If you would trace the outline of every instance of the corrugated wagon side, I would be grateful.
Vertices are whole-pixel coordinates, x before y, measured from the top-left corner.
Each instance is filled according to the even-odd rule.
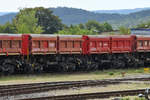
[[[57,36],[55,35],[37,35],[39,34],[35,35],[32,34],[31,37],[31,52],[33,55],[38,54],[56,54],[57,52],[57,44],[58,40],[57,42]]]
[[[59,48],[58,46],[59,50],[59,54],[82,54],[82,44],[83,40],[81,35],[60,35],[59,38]]]
[[[110,37],[108,36],[96,35],[98,36],[88,36],[89,38],[89,54],[95,54],[110,53],[111,51],[111,46],[110,48],[111,44]]]
[[[150,36],[148,35],[146,36],[137,36],[136,39],[136,50],[139,52],[149,52],[150,50]]]
[[[130,35],[119,35],[121,36],[117,35],[119,36],[111,36],[111,52],[114,53],[124,53],[129,52],[127,53],[132,52],[132,45],[134,41],[132,36]]]
[[[22,52],[22,48],[21,50],[22,46],[22,35],[10,34],[0,34],[0,55],[8,55],[6,56],[11,55],[20,55]]]

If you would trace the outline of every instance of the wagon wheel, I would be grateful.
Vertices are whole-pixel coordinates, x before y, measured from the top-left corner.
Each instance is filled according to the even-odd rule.
[[[32,67],[35,73],[42,73],[43,71],[43,66],[41,64],[37,64],[33,65],[32,63]]]
[[[34,70],[31,64],[25,64],[24,67],[24,73],[31,74],[32,74]]]
[[[75,71],[76,69],[75,64],[73,63],[61,63],[60,66],[60,70],[64,72],[71,71]]]
[[[121,60],[113,60],[111,65],[113,69],[114,68],[118,69],[121,68],[125,68],[125,62]]]
[[[95,63],[92,64],[93,70],[97,70],[99,68],[99,64],[95,62]]]
[[[138,62],[138,67],[144,67],[144,61],[140,60]]]
[[[2,73],[2,65],[0,65],[0,73]]]
[[[76,65],[73,63],[69,63],[67,64],[68,68],[68,71],[75,71],[76,69]]]
[[[135,68],[133,67],[138,67],[138,62],[134,61],[136,60],[130,60],[132,61],[128,62],[127,66],[130,67]]]
[[[87,71],[91,71],[96,70],[99,68],[99,64],[95,62],[93,62],[87,65]]]
[[[14,65],[9,64],[5,64],[3,65],[1,70],[3,71],[1,72],[7,75],[9,75],[14,74],[15,70],[15,69]]]
[[[63,72],[67,72],[68,68],[67,64],[65,63],[60,63],[59,70],[59,71]]]

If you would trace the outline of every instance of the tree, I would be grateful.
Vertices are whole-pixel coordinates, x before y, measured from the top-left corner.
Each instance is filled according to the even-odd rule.
[[[31,8],[27,8],[20,10],[20,11],[16,16],[13,21],[13,23],[16,29],[16,33],[38,33],[36,34],[41,33],[43,32],[43,31],[41,26],[37,24],[38,22],[38,18],[35,17],[36,12],[37,11]]]
[[[81,23],[78,25],[80,29],[85,29],[85,25]]]
[[[43,31],[44,30],[43,34],[53,34],[57,32],[63,28],[63,23],[62,25],[61,21],[58,16],[56,16],[51,13],[54,13],[50,10],[42,7],[38,7],[33,9],[37,10],[36,11],[36,15],[35,15],[38,20],[38,25],[42,26]]]
[[[98,22],[94,20],[90,20],[85,24],[87,29],[89,30],[93,29],[91,30],[96,30],[94,31],[101,33],[99,32],[103,32],[104,29],[102,25]]]
[[[136,28],[150,28],[150,21],[146,21],[148,22],[142,23],[137,25]]]
[[[83,24],[82,23],[77,25],[72,25],[72,24],[68,27],[64,27],[62,31],[61,29],[58,33],[59,34],[64,34],[79,35],[95,35],[101,33],[99,32],[108,31],[112,31],[113,30],[110,24],[107,23],[101,24],[99,22],[95,21],[88,21],[87,23]]]
[[[59,31],[58,34],[69,35],[94,35],[98,33],[96,32],[95,32],[92,30],[85,29],[81,29],[78,25],[75,26],[71,25],[70,27]]]
[[[122,25],[119,29],[121,34],[126,35],[127,35],[131,33],[130,29],[123,26]]]
[[[114,31],[113,30],[113,29],[111,25],[109,23],[105,22],[103,25],[105,33],[106,32]]]
[[[6,24],[2,25],[0,25],[0,33],[15,33],[15,27],[13,26],[14,25],[8,22]]]
[[[61,21],[58,17],[58,16],[53,15],[51,10],[41,7],[36,7],[38,8],[25,8],[21,10],[20,11],[15,18],[13,22],[14,26],[15,25],[17,32],[18,33],[38,33],[49,34],[53,34],[57,32],[59,31],[57,30],[61,30],[64,26],[61,22]]]

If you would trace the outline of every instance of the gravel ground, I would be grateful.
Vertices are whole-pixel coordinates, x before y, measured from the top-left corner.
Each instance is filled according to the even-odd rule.
[[[1,97],[0,100],[14,100],[28,98],[32,98],[30,97],[34,98],[41,97],[52,96],[63,95],[78,94],[87,93],[102,92],[111,91],[124,90],[137,89],[141,89],[145,88],[146,89],[148,87],[150,87],[150,84],[137,83],[134,83],[130,84],[124,84],[114,85],[110,85],[103,87],[87,87],[79,88],[75,88],[64,90],[58,90],[45,92],[39,93],[27,94],[23,95],[11,96]],[[109,99],[105,99],[103,100],[107,100]]]
[[[64,95],[84,93],[100,92],[111,91],[123,90],[136,89],[141,89],[150,87],[150,82],[144,82],[144,83],[140,81],[127,81],[133,84],[126,84],[114,85],[110,85],[106,87],[86,87],[82,88],[78,89],[80,88],[75,88],[67,90],[61,90],[51,91],[39,93],[27,94],[23,95],[11,96],[0,97],[0,100],[14,100],[28,98],[32,98],[30,97],[34,98],[41,97],[51,96]],[[150,77],[150,74],[146,73],[142,74],[139,74],[125,75],[125,77],[116,77],[119,78],[145,78]],[[102,99],[105,100],[110,100],[108,99]],[[100,99],[96,99],[94,100],[98,100]],[[114,78],[116,78],[115,76]],[[144,84],[145,83],[147,84]]]

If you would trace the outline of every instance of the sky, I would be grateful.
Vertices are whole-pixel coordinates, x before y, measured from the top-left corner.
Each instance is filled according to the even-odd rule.
[[[66,7],[79,8],[92,11],[95,10],[104,10],[121,9],[130,9],[137,8],[150,7],[150,0],[0,0],[0,12],[15,12],[20,11],[18,10],[22,8],[35,7],[40,7],[40,6],[48,8],[51,7]]]

